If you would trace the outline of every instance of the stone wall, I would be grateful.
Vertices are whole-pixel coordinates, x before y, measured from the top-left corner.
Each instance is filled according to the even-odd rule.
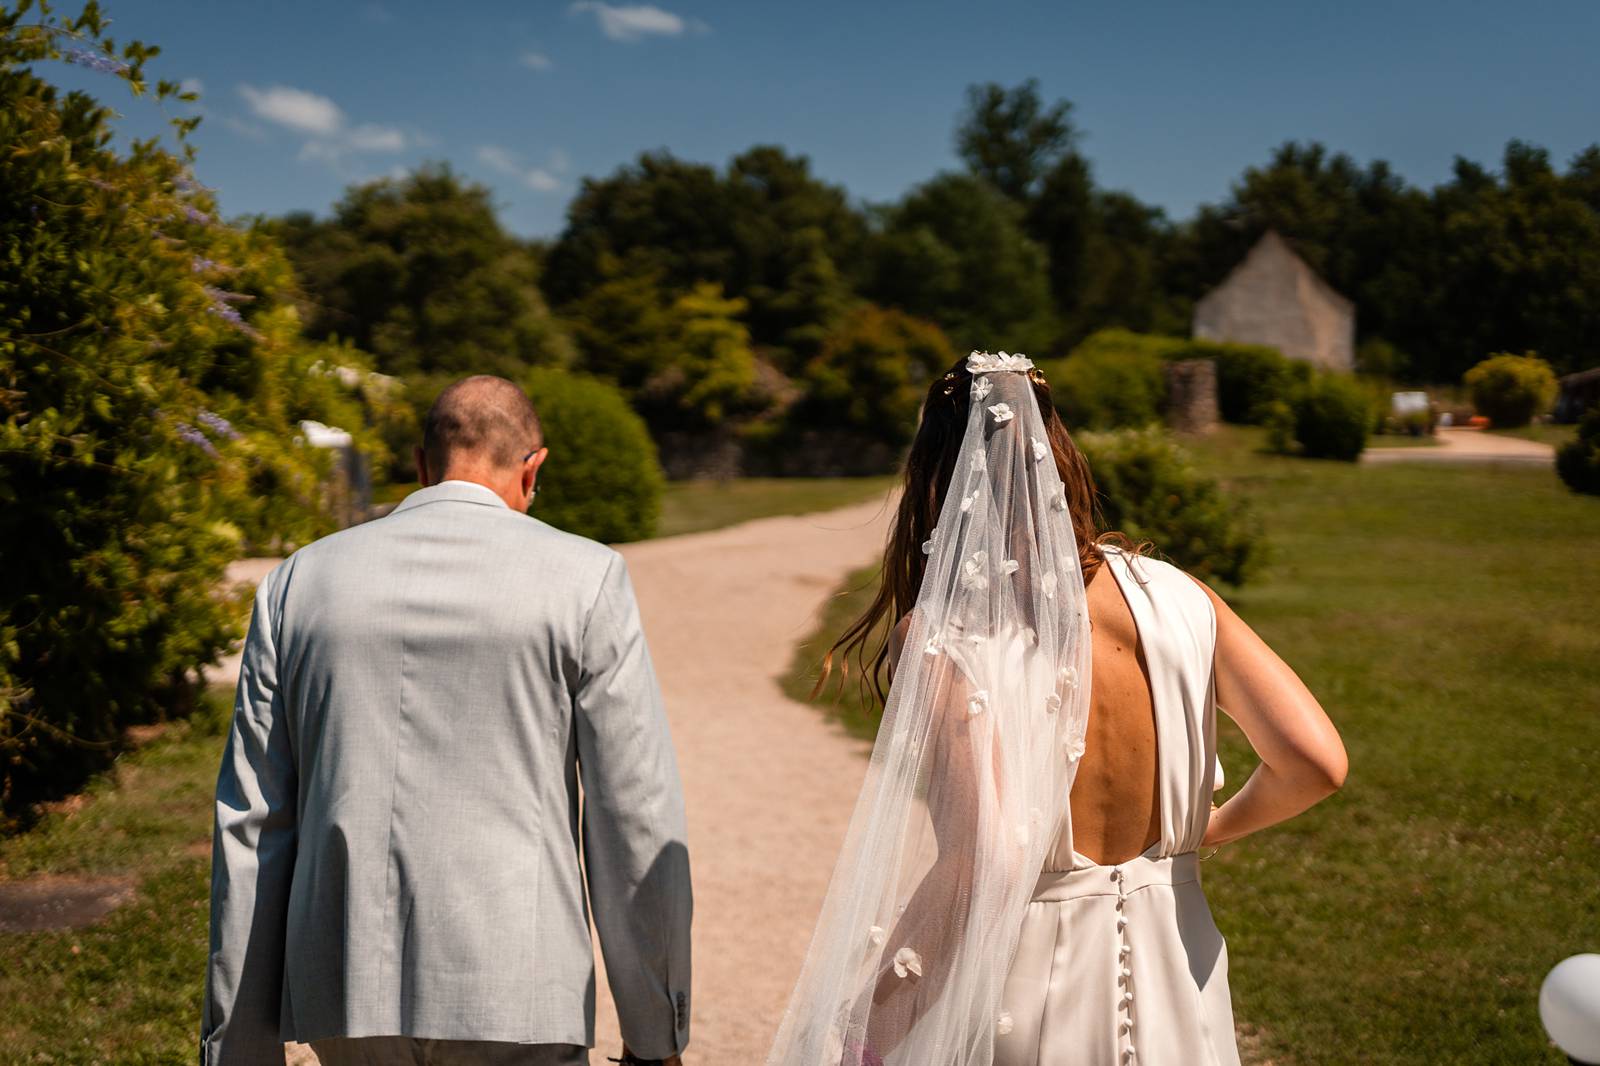
[[[1175,432],[1189,434],[1206,434],[1213,430],[1219,419],[1215,360],[1208,359],[1173,360],[1165,364],[1166,386],[1167,390],[1164,417],[1167,426]]]

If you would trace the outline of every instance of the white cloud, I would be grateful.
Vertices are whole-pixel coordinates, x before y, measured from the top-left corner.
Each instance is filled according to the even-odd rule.
[[[485,145],[478,148],[476,155],[479,161],[492,169],[502,173],[507,173],[516,169],[517,165],[511,153],[500,147],[492,145]]]
[[[281,85],[263,89],[242,83],[238,88],[256,116],[306,136],[299,153],[300,160],[322,162],[341,174],[348,173],[348,157],[363,153],[395,153],[426,144],[427,137],[392,126],[370,123],[348,126],[344,113],[331,99],[306,90]],[[259,139],[266,134],[261,128],[233,119],[223,119],[228,126],[243,135]]]
[[[560,180],[556,176],[541,168],[536,168],[529,169],[523,176],[523,181],[531,188],[537,191],[546,193],[557,191],[561,186]]]
[[[701,22],[692,23],[681,16],[650,4],[633,4],[615,5],[598,0],[577,0],[568,8],[572,14],[593,13],[603,33],[609,38],[619,41],[636,41],[651,36],[677,37],[690,30],[703,31],[708,28]]]
[[[224,115],[221,119],[224,126],[234,132],[249,139],[259,141],[266,138],[267,132],[263,127],[243,120],[231,115]]]
[[[531,50],[523,52],[519,58],[520,63],[527,68],[538,71],[550,70],[553,64],[550,58],[541,52]]]
[[[542,193],[556,192],[563,186],[558,172],[564,171],[569,164],[566,154],[558,149],[552,152],[545,166],[524,167],[515,154],[504,148],[496,145],[484,145],[477,148],[476,155],[478,161],[495,172],[515,178],[529,188]]]
[[[327,136],[338,132],[343,122],[343,113],[329,98],[303,90],[285,86],[273,86],[263,90],[242,83],[238,89],[258,117],[303,133]]]
[[[400,130],[393,127],[370,124],[364,124],[350,130],[345,137],[345,143],[352,151],[396,152],[404,149],[407,145],[406,135]]]

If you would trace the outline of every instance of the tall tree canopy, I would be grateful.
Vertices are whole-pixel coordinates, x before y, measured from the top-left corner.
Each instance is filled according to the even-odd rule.
[[[515,376],[529,366],[566,364],[572,355],[571,343],[549,314],[538,285],[538,265],[531,248],[502,229],[487,188],[463,181],[446,166],[429,164],[400,179],[384,179],[351,187],[326,221],[298,212],[270,225],[285,243],[303,280],[308,331],[315,337],[342,336],[375,355],[380,369],[389,374],[459,374],[487,372]]]

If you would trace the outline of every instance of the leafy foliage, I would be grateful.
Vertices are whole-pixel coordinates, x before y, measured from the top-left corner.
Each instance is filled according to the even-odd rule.
[[[646,153],[608,177],[588,179],[569,208],[566,228],[550,250],[543,281],[546,292],[563,316],[579,324],[587,320],[593,290],[626,275],[649,277],[668,303],[702,283],[716,283],[729,298],[745,301],[745,319],[753,340],[781,370],[791,371],[817,351],[826,330],[851,299],[853,265],[859,262],[867,224],[841,189],[815,179],[805,158],[772,146],[756,146],[732,160],[725,175],[706,165],[681,161],[665,153]],[[594,331],[578,326],[581,346],[594,340]]]
[[[157,50],[136,42],[114,51],[93,3],[77,19],[59,20],[43,4],[28,25],[22,9],[0,10],[0,142],[0,188],[9,207],[0,217],[0,523],[6,558],[0,584],[0,815],[16,815],[34,800],[75,783],[117,749],[123,728],[183,708],[189,671],[215,658],[238,633],[238,605],[215,591],[228,561],[247,548],[277,550],[328,530],[320,495],[324,459],[295,438],[301,418],[360,428],[362,409],[330,368],[360,362],[359,352],[302,340],[288,261],[264,233],[234,229],[217,222],[213,196],[195,183],[185,162],[151,141],[135,142],[124,156],[110,148],[112,111],[81,91],[62,95],[33,68],[72,55],[120,79],[137,95],[147,92],[142,66]],[[184,98],[175,85],[160,82],[156,99]],[[193,120],[175,121],[180,145]]]
[[[464,183],[446,166],[425,166],[400,179],[382,179],[351,187],[326,221],[296,212],[269,225],[282,238],[311,297],[302,305],[312,337],[345,337],[376,356],[379,370],[392,375],[493,373],[516,378],[527,366],[568,364],[573,356],[571,342],[548,313],[538,286],[538,267],[532,251],[501,228],[487,187]]]
[[[1076,443],[1088,461],[1098,490],[1106,528],[1124,533],[1136,542],[1148,540],[1166,557],[1203,580],[1218,579],[1237,585],[1244,583],[1265,555],[1258,525],[1241,502],[1225,493],[1216,479],[1197,468],[1191,455],[1158,428],[1073,434]]]
[[[659,516],[664,482],[655,447],[644,424],[617,389],[596,379],[557,369],[534,369],[525,375],[524,384],[539,414],[550,455],[541,470],[531,514],[561,529],[606,543],[645,539],[653,535]]]
[[[1556,395],[1558,384],[1550,365],[1531,352],[1520,356],[1508,353],[1499,353],[1486,358],[1468,371],[1463,380],[1476,410],[1487,417],[1497,428],[1513,428],[1528,425],[1534,416],[1548,411]]]
[[[1104,430],[1139,427],[1160,422],[1166,389],[1164,372],[1165,356],[1170,349],[1169,338],[1150,337],[1121,330],[1108,330],[1092,335],[1062,360],[1040,361],[1039,366],[1050,382],[1053,400],[1065,424],[1072,430]]]
[[[1556,469],[1561,478],[1573,491],[1593,495],[1600,495],[1600,405],[1588,410],[1579,423],[1577,438],[1559,448],[1556,458]]]
[[[1039,352],[1047,348],[1054,333],[1043,250],[1024,233],[1021,209],[983,181],[966,175],[944,174],[920,186],[884,213],[883,231],[871,249],[871,275],[865,293],[876,302],[937,323],[959,348]]]
[[[1194,341],[1182,350],[1181,357],[1214,359],[1216,366],[1218,411],[1223,421],[1239,424],[1261,424],[1266,420],[1270,406],[1275,401],[1288,401],[1311,380],[1313,369],[1309,363],[1289,359],[1273,348],[1263,346]]]
[[[790,418],[805,426],[838,429],[872,438],[898,448],[909,444],[915,432],[923,398],[930,381],[956,360],[954,351],[938,327],[900,312],[866,305],[849,314],[827,338],[820,353],[807,364],[800,380],[804,398],[790,412]]]
[[[1369,396],[1353,378],[1344,374],[1325,373],[1316,375],[1297,391],[1289,403],[1294,417],[1294,438],[1303,456],[1355,461],[1364,449],[1373,423],[1372,404]]]

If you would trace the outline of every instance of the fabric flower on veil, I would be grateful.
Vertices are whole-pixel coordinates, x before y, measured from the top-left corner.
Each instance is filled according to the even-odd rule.
[[[893,960],[894,971],[898,977],[905,978],[909,975],[914,975],[919,978],[923,975],[923,962],[921,956],[914,950],[909,947],[902,947],[896,953]]]

